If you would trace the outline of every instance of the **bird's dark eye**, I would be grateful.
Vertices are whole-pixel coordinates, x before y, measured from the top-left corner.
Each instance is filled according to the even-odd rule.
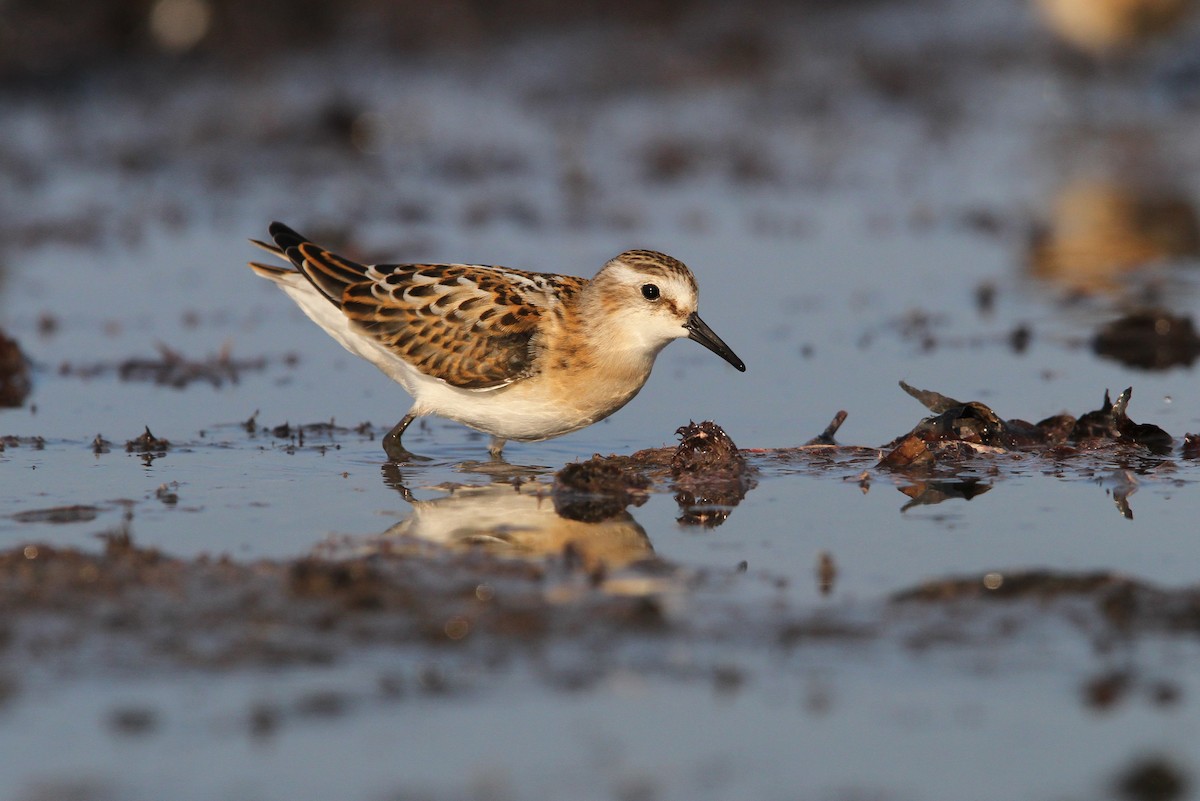
[[[658,286],[654,284],[646,284],[641,287],[641,291],[645,299],[652,301],[659,299],[660,295],[660,290]]]

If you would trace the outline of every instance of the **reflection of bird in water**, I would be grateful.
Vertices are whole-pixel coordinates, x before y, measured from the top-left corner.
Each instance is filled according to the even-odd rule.
[[[1122,275],[1164,261],[1200,254],[1200,227],[1193,204],[1185,197],[1163,193],[1148,193],[1102,181],[1079,181],[1069,185],[1058,194],[1049,220],[1034,231],[1030,239],[1028,258],[1031,274],[1052,280],[1073,291],[1090,292],[1110,292],[1120,289]]]
[[[452,487],[444,497],[426,501],[409,498],[413,508],[411,516],[388,529],[383,537],[411,537],[456,549],[483,549],[499,555],[533,558],[573,553],[589,571],[598,568],[619,568],[655,555],[643,528],[624,510],[597,522],[583,522],[559,516],[548,493],[548,487],[531,482],[519,488],[507,483]]]
[[[1127,50],[1150,38],[1170,32],[1185,18],[1193,5],[1193,0],[1035,0],[1035,4],[1044,23],[1060,38],[1074,47],[1094,56],[1103,56]]]

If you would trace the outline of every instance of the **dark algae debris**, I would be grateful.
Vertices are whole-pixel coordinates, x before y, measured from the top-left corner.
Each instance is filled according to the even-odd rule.
[[[916,389],[901,381],[899,386],[936,414],[923,420],[908,433],[888,444],[879,466],[894,469],[923,468],[989,449],[1064,453],[1063,448],[1070,446],[1081,452],[1113,447],[1132,446],[1160,456],[1171,454],[1175,441],[1164,429],[1152,424],[1136,423],[1129,418],[1127,410],[1133,387],[1128,388],[1113,402],[1106,390],[1102,406],[1077,418],[1064,414],[1051,416],[1034,423],[1019,419],[1004,419],[980,401],[962,402],[933,391]]]
[[[1135,423],[1128,417],[1127,408],[1132,396],[1132,386],[1120,393],[1115,403],[1109,400],[1109,392],[1105,391],[1104,402],[1100,409],[1085,414],[1079,418],[1072,431],[1071,440],[1082,445],[1101,446],[1110,442],[1129,443],[1141,446],[1158,455],[1168,455],[1173,447],[1173,439],[1166,431],[1156,425]]]
[[[127,453],[150,454],[162,454],[171,447],[170,442],[163,438],[155,437],[147,426],[142,434],[135,438],[126,442],[125,448]]]
[[[710,420],[678,428],[676,434],[682,439],[672,456],[670,469],[676,494],[675,499],[681,510],[680,523],[711,528],[719,525],[727,519],[731,509],[739,503],[754,485],[753,470],[742,453],[721,426]]]
[[[562,517],[583,522],[596,522],[610,518],[622,512],[630,505],[639,506],[645,502],[651,482],[647,476],[638,470],[613,460],[595,456],[584,462],[568,464],[556,473],[553,491],[554,508]]]
[[[1162,309],[1142,309],[1125,315],[1101,327],[1092,340],[1092,349],[1098,355],[1112,359],[1128,366],[1149,370],[1165,370],[1175,366],[1192,366],[1200,352],[1200,342],[1191,317],[1187,315],[1174,315]]]
[[[0,330],[0,407],[19,407],[23,405],[32,388],[28,361],[16,341]]]
[[[632,503],[639,505],[644,501],[646,492],[657,482],[673,490],[681,511],[680,523],[713,527],[727,520],[731,508],[737,505],[755,484],[755,468],[720,425],[709,420],[699,423],[691,422],[675,431],[681,442],[674,448],[645,449],[628,456],[596,456],[585,462],[566,465],[556,474],[554,492],[556,508],[564,516],[582,520],[597,519],[614,514]]]
[[[1115,784],[1119,797],[1133,801],[1174,801],[1190,796],[1190,782],[1185,772],[1171,761],[1160,756],[1149,756],[1138,759],[1124,770],[1116,777]]]

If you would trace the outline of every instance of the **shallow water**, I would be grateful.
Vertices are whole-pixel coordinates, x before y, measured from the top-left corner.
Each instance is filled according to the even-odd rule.
[[[96,670],[80,670],[88,654],[25,648],[37,620],[20,618],[18,646],[0,650],[0,740],[0,795],[17,798],[291,797],[409,798],[1081,798],[1113,793],[1113,777],[1147,753],[1194,772],[1194,643],[1187,636],[1146,633],[1109,652],[1067,613],[1018,605],[1013,636],[990,613],[971,615],[940,645],[917,647],[908,624],[934,627],[941,612],[895,612],[888,596],[930,578],[1028,570],[1111,571],[1171,589],[1195,586],[1196,463],[1178,456],[1183,433],[1200,430],[1200,390],[1190,366],[1151,373],[1095,356],[1087,345],[1096,329],[1142,298],[1196,315],[1198,250],[1187,244],[1200,177],[1195,103],[1164,77],[1179,65],[1170,48],[1095,74],[1064,69],[1030,17],[948,2],[858,5],[779,17],[754,34],[771,55],[747,74],[724,74],[693,53],[721,24],[700,18],[683,25],[665,55],[610,28],[532,34],[481,53],[359,60],[350,45],[275,59],[244,75],[184,66],[127,86],[102,74],[79,90],[9,97],[3,127],[5,249],[0,267],[0,318],[34,363],[35,390],[24,408],[0,411],[0,434],[28,438],[0,453],[0,551],[39,545],[99,552],[112,530],[171,556],[228,555],[238,562],[373,550],[415,514],[398,483],[468,528],[497,515],[495,502],[448,488],[520,477],[542,483],[569,461],[669,444],[688,420],[715,419],[743,449],[782,449],[810,440],[843,408],[840,443],[881,447],[927,414],[896,382],[986,403],[1006,419],[1082,413],[1132,384],[1131,418],[1160,425],[1177,438],[1172,457],[1055,459],[1027,454],[980,457],[963,467],[974,497],[914,504],[916,479],[873,469],[873,460],[751,453],[758,483],[715,529],[681,525],[672,494],[654,491],[617,533],[679,570],[719,579],[661,590],[673,619],[719,620],[713,638],[618,637],[605,655],[568,636],[493,666],[462,653],[409,644],[344,646],[330,665],[217,670],[153,663],[144,676],[97,651]],[[487,466],[486,439],[436,418],[409,430],[405,445],[432,460],[384,471],[378,439],[408,408],[402,390],[340,348],[243,263],[276,217],[319,239],[389,260],[473,261],[588,275],[620,249],[654,246],[685,260],[700,280],[702,316],[749,365],[742,375],[692,342],[670,345],[640,396],[610,420],[555,441],[507,446],[511,472]],[[200,363],[227,351],[243,368],[178,388],[120,376],[122,361],[157,357],[159,344]],[[775,632],[729,624],[786,614],[868,625],[872,636],[781,648]],[[1136,677],[1113,709],[1085,703],[1080,684],[1113,668]],[[74,523],[30,522],[30,512],[69,505],[95,506]],[[172,445],[150,459],[124,449],[146,427]],[[599,677],[570,690],[556,677],[562,664],[595,664]],[[332,421],[344,428],[297,439],[269,428]],[[417,688],[385,704],[378,686],[391,670]],[[460,682],[450,694],[420,688],[429,664]],[[126,708],[152,711],[146,730],[111,722]],[[265,734],[246,722],[265,703],[280,719]],[[1150,701],[1154,682],[1168,682],[1181,701]],[[1060,249],[1056,258],[1036,256],[1032,231]],[[822,553],[837,567],[824,590],[816,572]],[[327,690],[338,702],[310,709],[304,700]],[[1033,332],[1025,349],[1011,345],[1020,325]],[[345,134],[331,109],[356,121]]]

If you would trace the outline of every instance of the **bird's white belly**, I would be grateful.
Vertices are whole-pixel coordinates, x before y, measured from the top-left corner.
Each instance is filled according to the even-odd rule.
[[[584,380],[573,385],[558,376],[536,375],[503,387],[480,390],[461,389],[420,372],[374,340],[355,330],[341,310],[319,295],[307,280],[297,272],[295,276],[278,282],[309,317],[349,351],[369,361],[402,386],[414,399],[413,411],[419,415],[436,414],[497,437],[519,441],[536,441],[567,434],[605,418],[622,407],[638,392],[648,376],[653,362],[653,354],[641,369],[613,381]]]
[[[414,388],[415,408],[421,413],[437,414],[494,436],[519,441],[537,441],[563,435],[587,426],[617,411],[640,389],[640,385],[616,396],[610,394],[598,402],[589,392],[567,397],[553,391],[552,385],[536,376],[506,387],[489,390],[465,390],[422,376],[423,381]]]

